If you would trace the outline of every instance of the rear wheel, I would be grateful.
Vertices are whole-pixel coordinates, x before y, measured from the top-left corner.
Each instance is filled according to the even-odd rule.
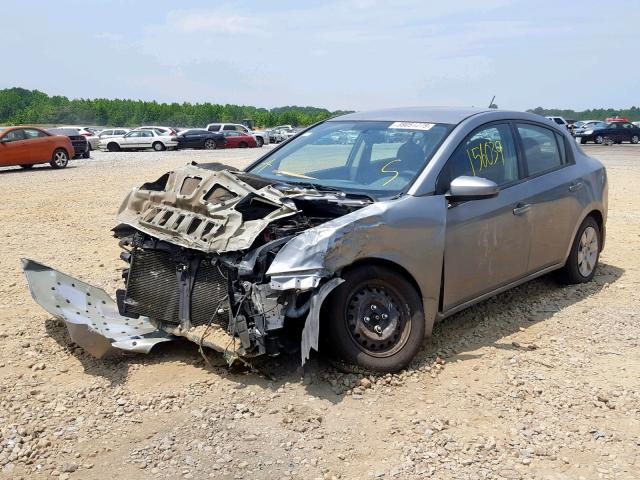
[[[327,300],[326,317],[325,316],[329,344],[336,355],[348,362],[372,371],[385,372],[397,371],[407,366],[419,350],[424,336],[424,316],[420,295],[408,280],[393,270],[383,267],[371,266],[347,271],[343,276],[345,282],[335,289]]]
[[[54,151],[50,164],[52,167],[57,169],[64,168],[68,165],[69,157],[67,153],[64,149],[58,149]]]
[[[600,135],[597,135],[595,138],[595,143],[598,144],[603,144],[604,142],[604,137]]]
[[[601,241],[601,232],[598,224],[592,216],[588,216],[583,222],[578,230],[566,263],[560,273],[563,281],[570,284],[584,283],[592,280],[595,273],[599,257]]]
[[[154,151],[163,151],[166,149],[165,145],[161,142],[157,142],[153,143],[152,147]]]
[[[120,151],[120,147],[117,143],[113,142],[112,142],[107,145],[107,150],[110,152],[116,152]]]
[[[238,145],[239,148],[247,148],[248,146],[249,145],[245,142],[240,142]]]
[[[264,145],[264,141],[262,137],[256,137],[257,148],[258,147],[262,147]]]
[[[585,144],[587,143],[585,138],[584,137],[580,137],[580,144]]]
[[[634,144],[638,144],[640,141],[640,137],[637,135],[633,135],[630,140],[631,143]]]
[[[207,139],[204,143],[204,148],[210,150],[216,149],[217,147],[215,140],[211,139]]]

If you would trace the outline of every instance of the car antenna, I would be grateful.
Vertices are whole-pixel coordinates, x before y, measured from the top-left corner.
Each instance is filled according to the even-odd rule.
[[[488,108],[496,108],[498,107],[494,107],[494,101],[496,96],[494,95],[493,95],[492,99],[489,104]]]

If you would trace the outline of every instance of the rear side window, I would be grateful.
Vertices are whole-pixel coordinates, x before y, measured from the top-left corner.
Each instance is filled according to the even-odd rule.
[[[235,131],[236,129],[237,128],[233,125],[225,125],[223,128],[223,130],[228,131]]]
[[[113,131],[111,130],[106,130],[102,132],[102,135],[112,135],[113,133]]]
[[[556,135],[553,131],[544,127],[528,124],[516,124],[517,129],[520,136],[529,175],[532,176],[539,174],[558,168],[566,163],[564,148],[562,152],[559,146]]]
[[[26,129],[24,130],[25,138],[29,139],[34,138],[48,137],[46,136],[49,136],[45,133],[39,130],[33,129]]]
[[[519,179],[518,161],[514,139],[508,124],[496,124],[486,127],[481,127],[475,131],[460,145],[444,167],[438,179],[438,193],[445,193],[449,188],[451,181],[459,176],[475,176],[485,178],[493,181],[500,186],[508,184]]]
[[[209,132],[210,131],[219,131],[221,125],[219,124],[213,124],[208,127]]]
[[[3,137],[9,141],[13,141],[22,140],[25,138],[24,135],[24,131],[21,129],[18,129],[10,131]]]

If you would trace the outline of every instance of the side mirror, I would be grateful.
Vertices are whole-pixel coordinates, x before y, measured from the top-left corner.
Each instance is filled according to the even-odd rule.
[[[465,176],[459,176],[451,181],[450,188],[446,196],[451,202],[456,202],[485,199],[496,197],[499,192],[499,187],[495,182],[481,177]]]

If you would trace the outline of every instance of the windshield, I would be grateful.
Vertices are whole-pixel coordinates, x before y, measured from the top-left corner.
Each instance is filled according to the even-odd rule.
[[[335,188],[348,192],[360,192],[377,197],[385,197],[397,194],[410,184],[429,161],[438,147],[453,127],[452,125],[421,122],[365,122],[328,121],[318,125],[294,138],[250,169],[250,173],[286,183],[311,183],[318,188],[324,187]]]

